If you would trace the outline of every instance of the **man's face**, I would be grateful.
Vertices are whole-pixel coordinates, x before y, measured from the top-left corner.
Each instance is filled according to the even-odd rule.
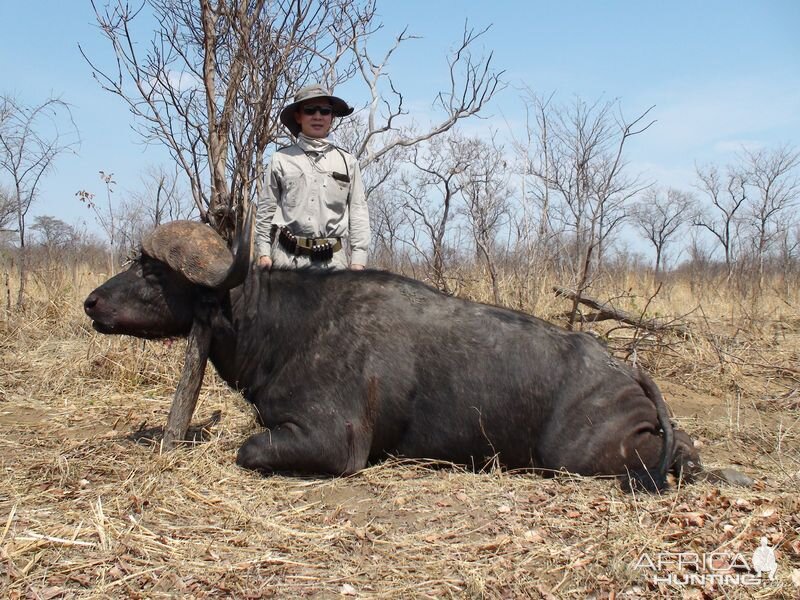
[[[329,100],[322,98],[316,98],[304,102],[295,113],[295,120],[300,125],[302,133],[311,138],[325,138],[329,133],[332,123],[332,108]]]

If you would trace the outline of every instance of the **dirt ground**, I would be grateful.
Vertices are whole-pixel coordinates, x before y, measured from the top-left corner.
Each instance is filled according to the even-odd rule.
[[[702,482],[654,496],[623,493],[614,481],[563,477],[552,479],[491,469],[477,475],[449,465],[393,460],[341,479],[265,478],[234,466],[236,449],[257,426],[246,403],[208,372],[194,421],[221,419],[206,428],[206,439],[163,456],[153,444],[132,441],[132,434],[164,423],[180,368],[183,346],[99,336],[78,310],[54,308],[0,323],[0,598],[339,598],[750,598],[800,598],[800,445],[798,433],[800,324],[748,337],[740,333],[710,350],[697,341],[673,340],[668,351],[643,355],[681,426],[698,440],[706,467],[737,467],[757,481],[748,489]],[[764,537],[778,567],[773,579],[755,577],[753,555]]]

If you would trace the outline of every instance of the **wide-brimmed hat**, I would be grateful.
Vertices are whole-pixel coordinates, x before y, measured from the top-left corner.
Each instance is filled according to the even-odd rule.
[[[300,104],[308,100],[319,98],[324,98],[330,101],[334,116],[341,117],[347,116],[353,113],[354,108],[349,106],[343,99],[332,95],[326,88],[319,84],[313,84],[302,88],[294,95],[294,102],[286,106],[280,113],[280,121],[290,130],[293,135],[297,136],[301,130],[301,126],[295,120],[294,115]]]

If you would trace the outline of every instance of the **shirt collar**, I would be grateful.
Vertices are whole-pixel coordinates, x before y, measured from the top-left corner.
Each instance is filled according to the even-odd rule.
[[[304,133],[299,133],[297,140],[297,144],[305,153],[323,153],[331,147],[331,143],[325,139],[307,137]]]

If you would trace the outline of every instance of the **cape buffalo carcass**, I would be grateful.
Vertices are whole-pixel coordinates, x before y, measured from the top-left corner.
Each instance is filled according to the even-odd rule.
[[[161,226],[143,241],[141,256],[134,264],[93,291],[85,301],[85,311],[98,332],[156,338],[187,335],[201,305],[212,329],[209,357],[222,378],[255,406],[263,431],[253,434],[238,451],[237,464],[256,471],[343,475],[353,473],[388,455],[444,460],[478,469],[494,461],[510,469],[533,469],[544,474],[566,471],[586,475],[622,476],[623,482],[656,491],[666,486],[668,471],[689,476],[700,470],[700,459],[688,435],[672,427],[660,391],[646,374],[612,357],[603,345],[587,334],[568,331],[524,313],[447,296],[418,281],[383,271],[352,272],[264,271],[248,269],[249,239],[240,240],[234,258],[220,237],[204,224],[178,220]]]

